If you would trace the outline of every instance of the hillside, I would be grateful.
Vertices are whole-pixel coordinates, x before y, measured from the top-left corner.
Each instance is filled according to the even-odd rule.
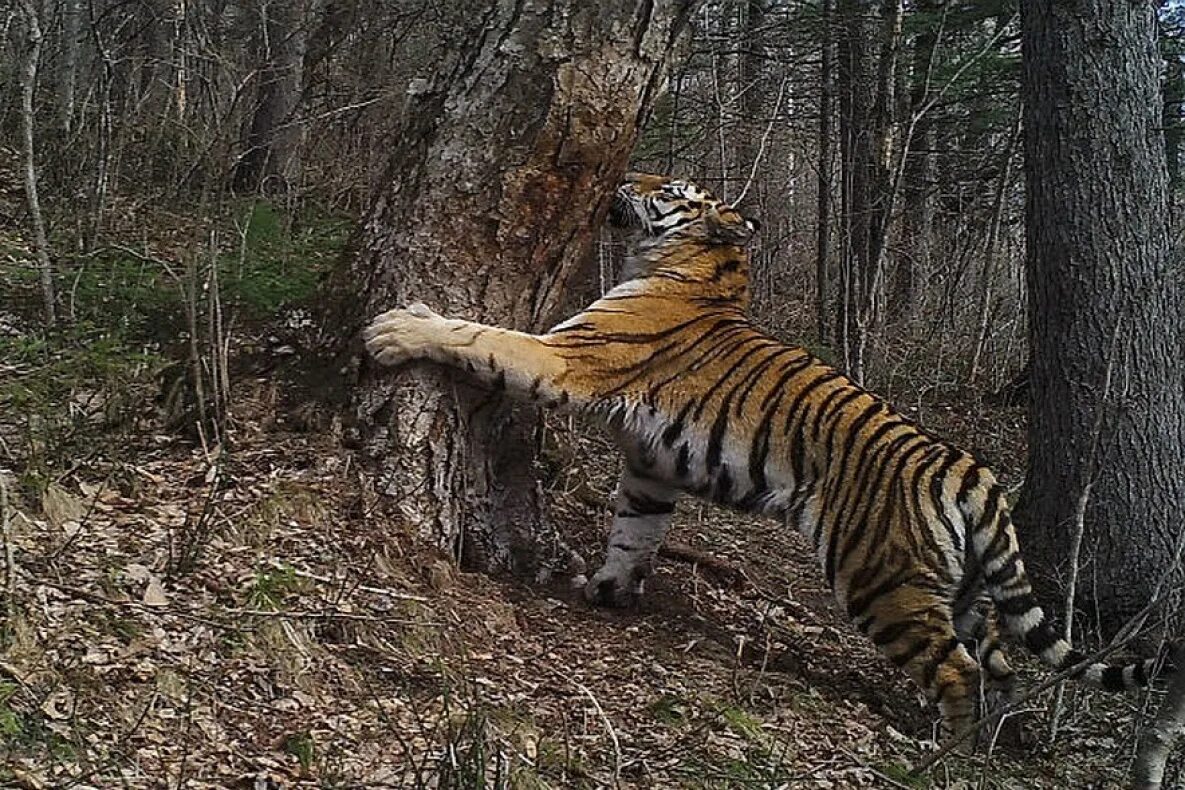
[[[690,503],[681,504],[667,554],[639,610],[611,612],[586,606],[562,567],[531,580],[468,574],[417,541],[342,443],[341,417],[306,384],[317,379],[316,359],[286,342],[287,323],[257,322],[236,332],[230,362],[233,409],[219,445],[172,424],[157,345],[130,344],[108,331],[38,340],[15,312],[5,316],[1,414],[10,631],[0,661],[0,782],[13,787],[371,787],[530,788],[935,787],[1050,788],[1119,786],[1132,746],[1132,722],[1144,702],[1069,692],[1057,742],[1049,743],[1040,715],[1025,724],[1037,746],[998,745],[990,757],[947,757],[922,778],[907,775],[927,754],[933,715],[908,683],[836,612],[803,542],[777,525]],[[615,469],[611,449],[585,426],[555,422],[541,472],[566,539],[590,564],[597,558]],[[919,402],[923,421],[993,459],[1007,478],[1017,478],[1019,419],[977,404]],[[9,261],[15,260],[22,243],[8,236]]]

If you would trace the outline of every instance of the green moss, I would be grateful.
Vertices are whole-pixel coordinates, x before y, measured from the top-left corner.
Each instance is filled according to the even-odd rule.
[[[304,772],[309,772],[313,766],[316,755],[316,744],[311,734],[307,730],[289,734],[285,739],[283,745],[284,752],[297,758]]]

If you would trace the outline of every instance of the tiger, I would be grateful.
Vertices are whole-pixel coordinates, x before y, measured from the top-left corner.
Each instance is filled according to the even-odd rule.
[[[392,366],[423,359],[464,371],[491,388],[545,407],[584,413],[608,428],[625,455],[603,564],[583,589],[590,602],[626,606],[639,596],[669,526],[678,496],[684,492],[742,510],[775,517],[807,538],[838,603],[885,656],[915,681],[939,711],[943,737],[965,732],[974,722],[981,678],[996,700],[1013,700],[1015,676],[999,641],[999,623],[1050,667],[1058,671],[1081,664],[1085,656],[1060,637],[1035,598],[1024,564],[1004,491],[990,470],[970,453],[932,435],[801,346],[787,344],[756,327],[746,315],[750,299],[749,245],[759,225],[693,182],[661,175],[628,173],[609,204],[608,224],[627,231],[632,241],[624,280],[579,313],[539,336],[442,316],[420,303],[382,313],[362,333],[367,348],[379,363]],[[1148,685],[1159,657],[1121,666],[1090,662],[1075,675],[1094,686],[1116,691]]]

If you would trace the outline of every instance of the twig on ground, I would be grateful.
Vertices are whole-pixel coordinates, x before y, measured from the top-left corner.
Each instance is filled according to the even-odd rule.
[[[11,518],[7,484],[4,473],[0,472],[0,538],[3,542],[4,546],[5,578],[4,589],[4,626],[9,629],[15,613],[15,583],[16,571],[15,552],[11,532]]]
[[[382,588],[364,585],[357,585],[354,589],[372,594],[381,595],[395,599],[422,602],[430,602],[430,597],[400,592],[386,588]],[[271,559],[268,564],[279,570],[290,571],[297,576],[325,584],[331,585],[336,583],[333,578],[304,571],[287,565],[276,559]]]
[[[659,555],[665,558],[688,563],[730,585],[740,586],[747,581],[747,575],[742,567],[727,560],[685,544],[671,543],[666,543],[659,548]]]
[[[622,765],[622,754],[619,740],[611,722],[597,699],[590,689],[578,681],[573,681],[574,685],[584,694],[588,697],[600,717],[613,745],[614,751],[614,767],[612,783],[615,788],[620,786],[620,777]]]

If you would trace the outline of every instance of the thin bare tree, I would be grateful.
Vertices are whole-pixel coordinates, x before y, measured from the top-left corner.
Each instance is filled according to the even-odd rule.
[[[39,65],[44,36],[38,8],[29,0],[20,0],[19,7],[25,24],[26,36],[26,46],[21,68],[21,105],[23,173],[27,203],[33,228],[36,260],[46,322],[51,325],[57,322],[55,282],[44,218],[38,188],[35,141],[35,97],[38,81]]]

